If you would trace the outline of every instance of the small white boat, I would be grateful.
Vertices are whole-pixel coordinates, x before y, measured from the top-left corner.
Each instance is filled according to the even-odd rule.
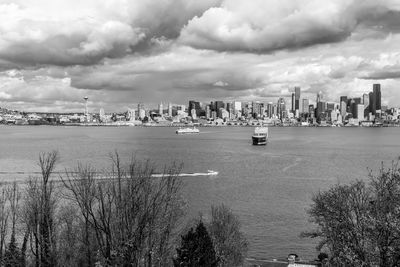
[[[176,134],[191,134],[198,133],[200,132],[198,128],[194,127],[192,128],[180,128],[176,130]]]
[[[266,145],[268,140],[268,127],[256,127],[254,131],[254,133],[252,137],[252,141],[253,145]]]

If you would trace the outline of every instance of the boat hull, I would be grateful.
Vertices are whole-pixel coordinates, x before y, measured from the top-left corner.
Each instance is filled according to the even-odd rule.
[[[252,136],[252,141],[253,145],[266,145],[267,143],[267,137],[265,136]]]

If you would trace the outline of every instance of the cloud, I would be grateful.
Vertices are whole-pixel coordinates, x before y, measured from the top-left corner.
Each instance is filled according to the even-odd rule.
[[[221,81],[218,81],[213,84],[213,85],[217,87],[225,87],[229,86],[229,83]]]
[[[283,49],[297,49],[318,44],[335,43],[343,41],[354,35],[360,40],[367,37],[367,29],[369,35],[386,35],[391,32],[400,32],[400,19],[399,4],[394,1],[343,0],[328,1],[321,4],[320,0],[275,0],[271,1],[255,0],[250,2],[237,0],[225,0],[221,6],[208,9],[203,15],[190,20],[181,32],[180,41],[195,48],[210,49],[221,51],[240,51],[260,53],[268,53]],[[359,33],[359,28],[364,29],[364,34]]]
[[[178,36],[181,28],[192,17],[200,14],[210,7],[219,4],[220,0],[209,0],[201,1],[189,0],[143,1],[107,0],[103,1],[87,0],[72,3],[66,0],[49,1],[41,0],[31,2],[16,0],[14,1],[0,3],[0,16],[2,20],[0,27],[0,60],[4,60],[21,65],[28,65],[47,64],[63,66],[74,65],[90,65],[99,63],[103,58],[119,58],[132,53],[145,51],[166,44],[165,40],[174,39]],[[4,67],[8,66],[0,63]]]
[[[365,76],[361,76],[360,79],[373,80],[377,80],[396,79],[400,79],[400,69],[396,69],[398,70],[387,70],[371,72]]]

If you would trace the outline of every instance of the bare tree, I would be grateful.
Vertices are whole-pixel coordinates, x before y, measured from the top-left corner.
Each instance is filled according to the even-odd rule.
[[[41,153],[39,156],[39,160],[38,164],[41,170],[41,178],[33,178],[28,181],[27,189],[25,199],[25,220],[31,239],[31,247],[35,260],[35,266],[56,266],[56,244],[54,227],[55,223],[55,211],[57,199],[54,193],[54,186],[50,178],[53,172],[58,159],[58,153],[55,151],[47,153]]]
[[[127,167],[122,167],[120,156],[116,152],[111,158],[111,172],[102,172],[101,177],[96,176],[96,171],[89,167],[78,167],[74,172],[70,172],[62,179],[71,196],[78,206],[86,224],[94,233],[99,251],[104,264],[111,265],[158,266],[164,266],[166,262],[172,258],[171,238],[177,222],[182,214],[182,201],[180,197],[181,181],[178,175],[182,167],[174,165],[164,169],[163,175],[156,178],[152,176],[156,170],[149,161],[143,163],[132,159]]]
[[[7,188],[6,188],[2,185],[1,184],[0,199],[0,262],[3,262],[4,251],[5,247],[5,242],[7,234],[9,218],[9,210],[7,207]]]

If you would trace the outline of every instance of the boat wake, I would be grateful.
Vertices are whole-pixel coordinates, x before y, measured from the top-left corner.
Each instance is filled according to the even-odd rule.
[[[183,177],[189,177],[206,176],[214,176],[218,175],[218,173],[217,171],[209,170],[205,173],[181,173],[176,176]],[[163,174],[152,174],[152,177],[161,177],[166,176]]]

